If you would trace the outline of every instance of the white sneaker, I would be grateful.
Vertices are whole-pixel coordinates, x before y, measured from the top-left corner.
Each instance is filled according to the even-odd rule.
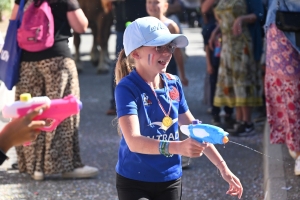
[[[220,117],[222,117],[226,115],[226,111],[225,113],[224,109],[221,109],[221,112],[219,114]]]
[[[44,180],[44,173],[42,172],[35,171],[33,175],[32,174],[32,179],[37,180],[35,181],[40,181]]]
[[[97,168],[88,166],[85,166],[81,168],[77,168],[70,172],[68,172],[62,173],[62,177],[65,178],[89,178],[97,176],[99,171],[98,170]]]
[[[300,157],[299,155],[295,161],[295,166],[294,171],[295,175],[300,175]]]

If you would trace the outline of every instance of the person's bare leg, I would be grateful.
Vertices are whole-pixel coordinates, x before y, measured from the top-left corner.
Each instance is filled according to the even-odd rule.
[[[251,107],[247,106],[243,106],[242,108],[241,106],[242,116],[242,121],[247,122],[249,124],[251,124]]]
[[[236,107],[236,120],[237,122],[242,121],[243,121],[243,118],[242,107]]]
[[[295,164],[294,171],[295,175],[299,176],[300,174],[300,162],[299,157],[300,159],[299,155],[300,157],[300,152],[296,151],[291,151],[291,150],[289,151],[291,156],[295,159]],[[292,156],[295,155],[295,157]]]

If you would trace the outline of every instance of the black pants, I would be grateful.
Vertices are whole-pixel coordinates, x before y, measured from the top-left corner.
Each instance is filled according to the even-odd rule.
[[[211,94],[210,99],[212,107],[212,114],[214,117],[218,117],[220,112],[220,107],[217,107],[213,105],[214,98],[215,94],[216,87],[218,75],[218,72],[220,59],[214,56],[214,52],[211,51],[210,54],[211,55],[210,58],[213,69],[213,73],[210,76],[210,90],[211,88],[210,96]],[[225,113],[229,116],[231,116],[233,112],[233,108],[232,108],[225,106],[224,109]]]
[[[116,174],[116,186],[119,200],[180,200],[182,195],[182,187],[181,178],[178,179],[173,181],[163,182],[148,182],[138,181],[126,178],[118,174]]]

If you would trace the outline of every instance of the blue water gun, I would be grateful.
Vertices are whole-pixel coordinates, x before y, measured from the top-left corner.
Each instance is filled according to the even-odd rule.
[[[201,143],[206,142],[214,144],[226,144],[229,140],[227,136],[230,135],[221,128],[213,125],[206,124],[202,124],[202,122],[198,120],[193,120],[192,124],[188,125],[184,125],[180,126],[180,128],[181,132],[195,140]]]

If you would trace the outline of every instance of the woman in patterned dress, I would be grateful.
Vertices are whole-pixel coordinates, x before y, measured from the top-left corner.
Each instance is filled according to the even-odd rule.
[[[219,68],[217,86],[214,99],[214,105],[219,107],[223,106],[236,107],[236,120],[237,122],[232,130],[228,130],[232,135],[239,136],[248,136],[254,134],[254,126],[251,120],[251,107],[257,106],[261,106],[262,102],[261,95],[262,87],[260,69],[258,65],[262,50],[261,43],[259,46],[259,38],[261,41],[261,34],[255,30],[261,31],[259,22],[263,13],[263,9],[261,1],[257,0],[220,0],[214,11],[218,22],[218,25],[211,36],[210,43],[215,36],[217,30],[221,30],[222,34],[222,46],[220,64]]]
[[[266,98],[267,116],[268,122],[270,126],[270,142],[273,144],[287,143],[286,144],[292,156],[296,159],[294,171],[295,175],[300,175],[300,124],[300,47],[296,45],[295,38],[295,33],[291,32],[284,32],[278,29],[275,24],[275,14],[276,10],[300,12],[300,5],[298,0],[286,0],[284,5],[282,0],[278,9],[277,5],[277,1],[269,2],[268,13],[266,23],[266,37],[267,41],[266,62],[265,89]]]
[[[77,0],[30,0],[26,1],[26,8],[31,2],[38,6],[45,1],[49,2],[54,20],[55,32],[55,40],[53,46],[45,50],[37,52],[29,52],[23,49],[20,67],[20,79],[16,86],[16,100],[19,100],[19,95],[23,93],[31,93],[32,96],[47,96],[51,99],[55,99],[62,98],[71,94],[78,98],[80,97],[79,84],[77,70],[68,45],[68,38],[72,36],[71,31],[71,27],[74,31],[83,33],[87,28],[88,22],[79,5]],[[98,169],[93,167],[85,166],[81,161],[78,136],[79,120],[79,114],[66,118],[53,132],[42,132],[32,144],[28,146],[20,146],[16,147],[18,158],[18,167],[20,172],[30,174],[34,180],[43,180],[45,174],[57,174],[62,173],[62,176],[68,178],[85,178],[92,177],[98,174]],[[20,0],[15,0],[15,4],[12,13],[11,19],[15,19],[19,8]]]

